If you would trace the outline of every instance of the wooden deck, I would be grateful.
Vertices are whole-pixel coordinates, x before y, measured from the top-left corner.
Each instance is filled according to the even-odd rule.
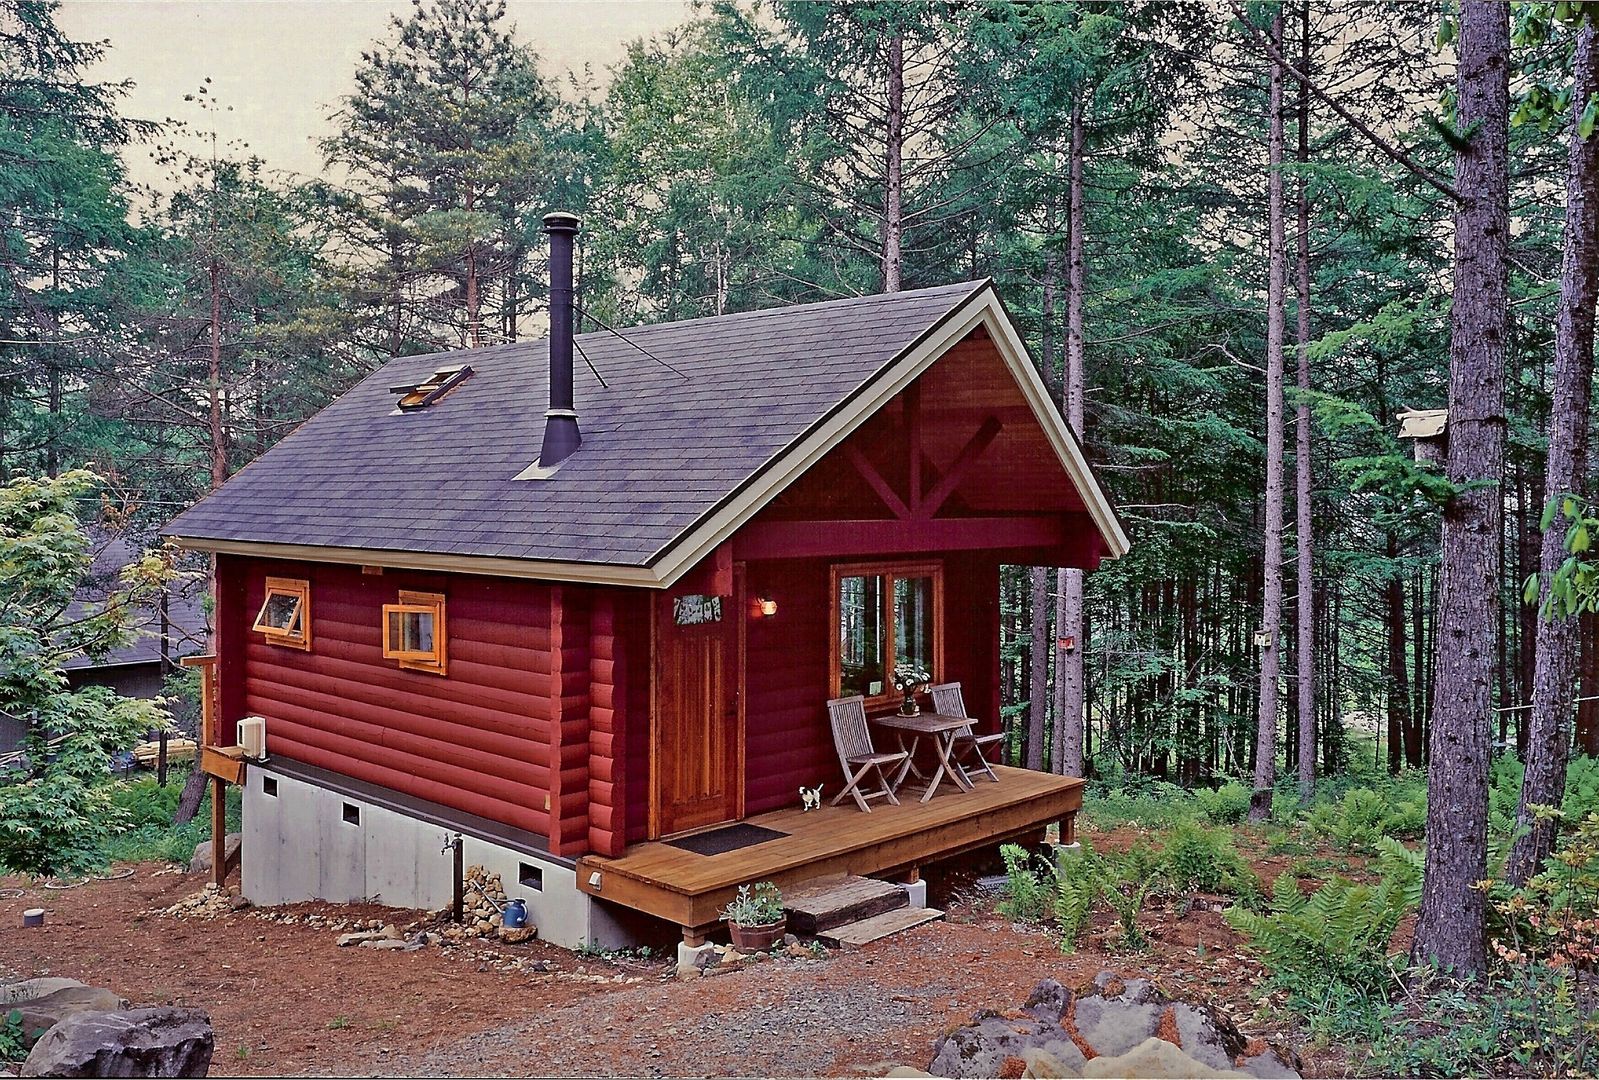
[[[754,816],[748,821],[788,835],[717,855],[700,855],[659,841],[633,845],[620,857],[585,856],[578,861],[578,887],[595,896],[679,924],[688,936],[711,927],[740,884],[771,880],[782,888],[829,874],[873,875],[900,872],[1009,839],[1041,832],[1046,826],[1060,821],[1068,838],[1082,798],[1083,780],[996,766],[1001,783],[978,779],[972,792],[960,792],[947,785],[928,803],[917,802],[918,788],[912,783],[901,789],[901,805],[876,804],[869,815],[852,805],[825,806],[808,814],[796,808]]]

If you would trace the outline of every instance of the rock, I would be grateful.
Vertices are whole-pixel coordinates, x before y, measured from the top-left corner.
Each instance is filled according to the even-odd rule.
[[[360,948],[380,950],[398,950],[407,948],[408,944],[404,939],[384,937],[377,937],[360,943]]]
[[[507,944],[521,944],[533,940],[536,936],[537,932],[536,928],[528,926],[513,928],[501,926],[498,931],[498,936],[501,941]]]
[[[1097,1057],[1088,1062],[1078,1075],[1087,1078],[1139,1078],[1143,1080],[1180,1080],[1243,1076],[1236,1071],[1215,1069],[1192,1057],[1173,1044],[1152,1036],[1133,1049],[1120,1055]]]
[[[403,939],[404,935],[395,924],[389,923],[382,926],[380,933],[385,938],[398,940]]]
[[[381,931],[358,930],[346,933],[339,936],[336,943],[339,947],[348,947],[361,945],[374,941],[383,940],[385,936]]]
[[[22,1077],[204,1077],[208,1071],[214,1047],[214,1035],[208,1015],[200,1010],[183,1008],[163,1007],[122,1011],[78,1013],[68,1016],[39,1039],[23,1065]]]
[[[1040,982],[1019,1011],[1005,1013],[979,1012],[971,1022],[944,1035],[935,1043],[930,1072],[945,1077],[1010,1076],[1054,1077],[1099,1076],[1258,1076],[1262,1079],[1298,1076],[1298,1059],[1290,1052],[1263,1043],[1247,1044],[1231,1019],[1209,1004],[1196,1005],[1174,1000],[1145,979],[1124,980],[1104,971],[1090,985],[1075,993],[1052,979]],[[1120,1072],[1090,1071],[1107,1068],[1124,1069]]]
[[[39,998],[63,989],[86,987],[79,979],[42,977],[0,984],[0,1005],[10,1005]]]
[[[811,954],[809,949],[796,941],[786,946],[785,951],[788,956],[796,959],[808,958]]]
[[[1250,1048],[1241,1059],[1238,1066],[1244,1074],[1264,1080],[1297,1080],[1303,1068],[1303,1064],[1298,1055],[1288,1049],[1271,1044],[1266,1045],[1264,1049],[1251,1053],[1257,1046],[1252,1043]]]
[[[213,868],[212,841],[206,840],[198,844],[189,864],[189,873],[194,874],[208,872]],[[226,858],[231,859],[238,850],[241,842],[241,833],[228,833],[225,838],[224,847]]]
[[[51,993],[13,1004],[11,1008],[20,1013],[25,1045],[30,1046],[51,1028],[71,1014],[85,1012],[104,1012],[128,1009],[128,1002],[109,989],[80,985],[61,988]]]

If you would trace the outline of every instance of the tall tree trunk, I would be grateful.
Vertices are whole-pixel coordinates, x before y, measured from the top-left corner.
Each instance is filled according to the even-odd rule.
[[[904,50],[903,34],[897,31],[889,37],[888,48],[885,183],[882,235],[883,292],[894,293],[901,290],[903,209],[904,91]]]
[[[1058,705],[1056,719],[1057,771],[1068,776],[1084,776],[1085,708],[1085,620],[1084,573],[1079,568],[1063,568],[1058,575],[1057,637],[1068,645],[1057,644],[1056,675]],[[1085,125],[1083,102],[1079,99],[1072,106],[1069,160],[1069,201],[1066,354],[1063,389],[1066,420],[1080,442],[1084,437],[1084,358],[1083,331],[1085,192],[1083,180]]]
[[[1030,594],[1029,677],[1028,706],[1024,740],[1026,768],[1036,770],[1043,769],[1043,753],[1047,730],[1048,708],[1049,604],[1047,567],[1038,566],[1029,568]]]
[[[226,445],[222,411],[221,364],[221,290],[220,283],[221,269],[217,259],[213,258],[209,265],[210,313],[210,339],[208,377],[209,432],[211,485],[213,490],[221,486],[227,476]]]
[[[1388,760],[1390,772],[1397,773],[1405,761],[1406,736],[1412,727],[1409,673],[1406,660],[1406,609],[1403,583],[1397,573],[1398,541],[1391,530],[1386,537],[1386,551],[1390,565],[1390,574],[1385,586],[1388,650],[1388,676],[1387,701],[1389,741]]]
[[[1565,236],[1544,492],[1550,500],[1581,493],[1585,485],[1594,353],[1595,307],[1599,294],[1599,138],[1582,138],[1578,124],[1590,98],[1599,86],[1599,66],[1593,25],[1585,19],[1578,34],[1573,63],[1573,118],[1567,181]],[[1578,672],[1579,618],[1551,618],[1540,614],[1536,626],[1536,660],[1525,775],[1517,816],[1518,826],[1527,830],[1515,840],[1505,874],[1514,883],[1523,884],[1539,870],[1552,849],[1555,831],[1553,819],[1537,820],[1534,805],[1558,806],[1563,799],[1569,752],[1569,733]],[[1541,599],[1547,599],[1549,579],[1565,559],[1566,522],[1558,515],[1543,532],[1540,557]]]
[[[1282,596],[1282,538],[1284,511],[1284,219],[1282,170],[1284,137],[1282,72],[1279,66],[1269,62],[1270,82],[1269,112],[1268,235],[1268,279],[1266,361],[1266,445],[1263,547],[1263,597],[1261,629],[1258,717],[1254,787],[1249,817],[1252,822],[1269,821],[1276,774],[1276,742],[1279,706]],[[1284,19],[1279,8],[1272,18],[1271,41],[1280,53]]]
[[[60,320],[53,306],[48,309],[46,329],[50,342],[46,349],[48,375],[47,404],[50,417],[49,435],[46,445],[46,476],[53,477],[58,475],[61,463],[60,444],[63,431],[61,421],[63,406],[63,377],[61,359]],[[51,297],[59,301],[61,287],[61,255],[59,245],[52,248]]]
[[[1043,770],[1050,701],[1048,674],[1050,647],[1048,601],[1048,569],[1040,566],[1030,568],[1032,624],[1030,642],[1031,678],[1024,761],[1028,769]],[[1042,372],[1047,384],[1054,382],[1056,294],[1058,286],[1058,265],[1052,250],[1046,250],[1042,291]],[[1057,224],[1052,212],[1048,228],[1053,232]]]
[[[1505,438],[1504,387],[1507,308],[1509,6],[1489,0],[1468,0],[1461,5],[1457,81],[1457,128],[1468,135],[1456,154],[1455,270],[1451,319],[1448,476],[1458,492],[1444,508],[1439,593],[1422,903],[1412,946],[1412,958],[1474,977],[1486,963],[1484,893],[1474,885],[1485,876],[1490,723],[1498,599],[1497,546],[1502,528],[1502,483]]]
[[[1298,402],[1296,412],[1296,512],[1297,630],[1296,634],[1299,795],[1302,803],[1311,800],[1316,781],[1315,645],[1312,496],[1312,427],[1308,396],[1310,389],[1310,213],[1307,190],[1309,151],[1310,98],[1307,80],[1299,84],[1298,137],[1296,156],[1300,169],[1296,184],[1297,234],[1296,261],[1297,308],[1296,314]],[[1308,0],[1300,3],[1301,72],[1310,75],[1310,9]]]

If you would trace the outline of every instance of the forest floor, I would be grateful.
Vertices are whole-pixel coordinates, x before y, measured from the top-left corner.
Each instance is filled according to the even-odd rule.
[[[1013,1009],[1043,977],[1077,985],[1102,970],[1153,978],[1176,998],[1213,1001],[1234,1017],[1246,1035],[1298,1045],[1294,1020],[1264,989],[1265,975],[1221,916],[1223,897],[1152,901],[1140,919],[1152,945],[1141,953],[1122,950],[1113,916],[1099,913],[1076,952],[1063,955],[1053,934],[1001,918],[994,910],[995,895],[958,876],[934,900],[946,907],[949,919],[824,959],[778,959],[691,983],[676,980],[666,960],[581,955],[537,943],[520,946],[478,944],[404,952],[336,947],[334,931],[304,923],[308,915],[407,922],[415,915],[374,906],[296,905],[272,913],[235,912],[209,920],[159,914],[200,887],[201,879],[143,862],[126,878],[49,891],[21,879],[0,879],[0,925],[18,928],[25,907],[47,908],[45,928],[0,934],[0,977],[66,976],[109,987],[138,1004],[180,1004],[208,1010],[218,1036],[214,1072],[232,1074],[541,1075],[852,1075],[883,1071],[890,1062],[925,1067],[935,1038],[981,1009]],[[1266,855],[1256,839],[1239,829],[1239,844],[1268,883],[1280,872],[1313,873],[1321,857]],[[1336,1048],[1301,1048],[1308,1075],[1344,1075],[1346,1062]],[[1117,850],[1135,840],[1136,830],[1123,828],[1092,835],[1097,850]],[[1340,854],[1326,859],[1343,873],[1359,870]]]

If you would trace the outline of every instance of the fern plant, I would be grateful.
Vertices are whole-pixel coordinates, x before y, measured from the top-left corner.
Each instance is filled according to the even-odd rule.
[[[1015,844],[1005,844],[999,849],[1005,866],[1006,882],[1004,894],[997,906],[999,913],[1015,921],[1036,923],[1042,921],[1049,913],[1052,905],[1051,888],[1043,879],[1037,859],[1023,847]]]
[[[1053,915],[1060,934],[1061,951],[1068,953],[1073,952],[1089,921],[1093,908],[1101,893],[1105,876],[1103,861],[1093,854],[1085,841],[1080,851],[1061,853],[1056,867]]]
[[[1395,870],[1375,886],[1336,878],[1307,898],[1290,875],[1280,875],[1274,884],[1270,912],[1261,914],[1237,906],[1224,913],[1228,922],[1248,939],[1248,946],[1262,958],[1274,982],[1291,994],[1300,1008],[1320,1008],[1335,998],[1363,1000],[1382,996],[1393,980],[1386,947],[1403,915],[1412,907],[1409,862],[1396,862]],[[1389,848],[1388,858],[1398,859]],[[1414,880],[1419,890],[1419,873]]]

